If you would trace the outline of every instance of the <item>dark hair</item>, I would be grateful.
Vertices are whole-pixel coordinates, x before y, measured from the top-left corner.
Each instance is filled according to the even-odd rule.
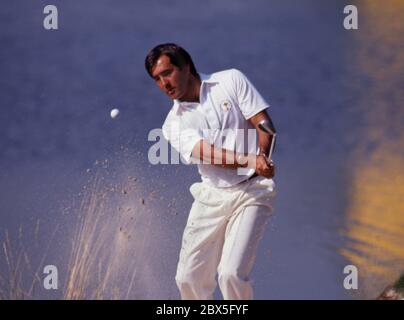
[[[183,66],[189,65],[190,69],[190,73],[199,79],[199,76],[197,72],[191,57],[187,51],[178,45],[173,43],[167,43],[165,44],[161,44],[156,46],[150,50],[146,57],[145,62],[145,67],[149,75],[152,76],[152,69],[155,64],[160,57],[160,56],[165,55],[169,57],[171,64],[172,64],[180,68],[185,67]]]

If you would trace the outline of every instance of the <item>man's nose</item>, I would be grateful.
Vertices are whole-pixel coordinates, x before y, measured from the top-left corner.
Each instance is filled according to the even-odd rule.
[[[165,88],[167,84],[167,81],[162,77],[160,77],[160,84],[162,88]]]

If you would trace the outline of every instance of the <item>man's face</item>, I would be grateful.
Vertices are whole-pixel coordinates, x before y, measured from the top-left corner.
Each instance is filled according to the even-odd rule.
[[[171,63],[169,57],[163,54],[157,61],[152,70],[152,76],[156,82],[159,88],[164,92],[172,99],[181,99],[187,92],[189,84],[189,80],[191,75],[189,71],[189,66],[186,66],[181,69]]]

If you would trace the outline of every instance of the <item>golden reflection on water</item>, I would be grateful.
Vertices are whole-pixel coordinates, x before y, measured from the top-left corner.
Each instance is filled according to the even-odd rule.
[[[358,3],[359,19],[359,30],[355,31],[356,35],[353,52],[355,64],[359,69],[360,76],[364,76],[368,82],[367,88],[357,88],[361,95],[359,106],[364,122],[360,138],[364,143],[351,156],[351,172],[347,203],[346,225],[342,232],[348,239],[341,253],[358,267],[360,279],[359,288],[362,297],[375,297],[384,287],[395,279],[404,269],[404,91],[404,1],[368,1]]]

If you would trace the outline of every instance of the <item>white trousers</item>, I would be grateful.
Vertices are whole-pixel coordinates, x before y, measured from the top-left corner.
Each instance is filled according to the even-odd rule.
[[[259,176],[231,188],[219,188],[213,187],[203,182],[195,183],[189,188],[195,200],[190,211],[186,227],[184,232],[176,276],[176,282],[182,298],[187,300],[196,299],[200,300],[213,299],[213,294],[217,284],[216,279],[216,273],[218,273],[218,282],[224,299],[236,300],[241,299],[253,299],[253,291],[249,277],[255,258],[259,242],[265,230],[266,225],[273,210],[272,204],[275,193],[273,180]]]

